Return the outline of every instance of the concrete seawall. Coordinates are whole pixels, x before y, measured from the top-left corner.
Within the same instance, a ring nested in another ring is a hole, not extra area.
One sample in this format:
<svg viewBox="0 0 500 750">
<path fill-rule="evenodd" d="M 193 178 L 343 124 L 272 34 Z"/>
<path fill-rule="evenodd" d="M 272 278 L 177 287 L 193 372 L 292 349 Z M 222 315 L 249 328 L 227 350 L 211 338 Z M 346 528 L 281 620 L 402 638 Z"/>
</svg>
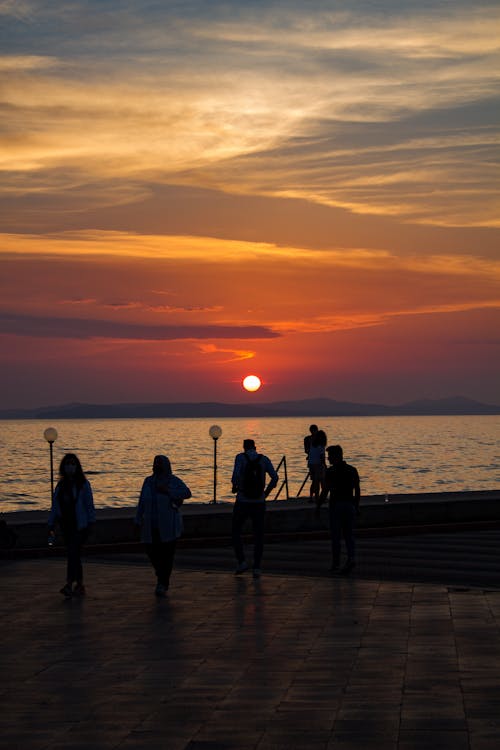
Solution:
<svg viewBox="0 0 500 750">
<path fill-rule="evenodd" d="M 403 533 L 405 529 L 413 531 L 420 527 L 429 528 L 445 525 L 482 524 L 500 522 L 500 491 L 494 491 L 400 495 L 391 495 L 388 503 L 383 496 L 365 496 L 362 500 L 362 508 L 358 523 L 359 533 L 387 533 L 391 531 Z M 231 533 L 232 504 L 196 504 L 185 504 L 183 508 L 184 528 L 183 544 L 208 544 L 227 543 Z M 266 535 L 272 535 L 324 533 L 328 526 L 328 512 L 326 507 L 322 507 L 319 519 L 315 514 L 314 507 L 302 499 L 291 499 L 268 502 L 266 517 Z M 89 539 L 89 545 L 127 545 L 135 541 L 133 521 L 135 507 L 101 509 L 97 510 L 97 522 Z M 24 511 L 0 514 L 0 516 L 17 535 L 16 550 L 42 549 L 46 547 L 48 511 Z"/>
</svg>

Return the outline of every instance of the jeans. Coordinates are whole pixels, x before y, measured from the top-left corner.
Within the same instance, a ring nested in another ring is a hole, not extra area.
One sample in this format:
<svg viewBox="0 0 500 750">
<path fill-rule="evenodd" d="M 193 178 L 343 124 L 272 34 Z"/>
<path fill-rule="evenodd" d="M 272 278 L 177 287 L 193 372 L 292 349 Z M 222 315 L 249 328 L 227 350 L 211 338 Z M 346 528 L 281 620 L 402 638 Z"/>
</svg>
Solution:
<svg viewBox="0 0 500 750">
<path fill-rule="evenodd" d="M 348 558 L 353 560 L 355 555 L 355 543 L 354 539 L 355 517 L 355 508 L 353 503 L 347 500 L 341 500 L 329 504 L 330 529 L 331 533 L 332 561 L 334 565 L 338 565 L 340 561 L 341 537 L 343 537 L 345 541 Z"/>
<path fill-rule="evenodd" d="M 152 528 L 152 544 L 145 544 L 145 550 L 155 571 L 158 581 L 158 583 L 168 588 L 173 565 L 176 543 L 176 539 L 166 542 L 162 542 L 158 529 Z"/>
<path fill-rule="evenodd" d="M 264 529 L 265 509 L 265 502 L 240 502 L 236 501 L 233 508 L 232 523 L 232 537 L 234 550 L 238 563 L 243 563 L 245 559 L 242 536 L 242 529 L 245 522 L 249 517 L 252 521 L 252 525 L 254 541 L 254 567 L 260 569 L 263 552 Z"/>
</svg>

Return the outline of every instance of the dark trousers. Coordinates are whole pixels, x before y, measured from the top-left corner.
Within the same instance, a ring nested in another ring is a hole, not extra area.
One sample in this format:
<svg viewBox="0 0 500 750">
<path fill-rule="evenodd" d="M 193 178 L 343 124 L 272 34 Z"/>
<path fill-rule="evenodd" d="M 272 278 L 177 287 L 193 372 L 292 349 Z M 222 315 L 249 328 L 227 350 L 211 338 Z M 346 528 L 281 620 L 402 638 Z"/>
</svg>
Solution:
<svg viewBox="0 0 500 750">
<path fill-rule="evenodd" d="M 331 535 L 332 561 L 334 565 L 338 565 L 340 560 L 341 538 L 343 537 L 345 541 L 348 558 L 354 559 L 355 553 L 354 528 L 355 528 L 355 508 L 352 502 L 347 501 L 338 501 L 329 504 L 330 529 Z"/>
<path fill-rule="evenodd" d="M 240 502 L 236 501 L 233 508 L 232 523 L 232 540 L 235 553 L 238 563 L 242 563 L 245 559 L 242 536 L 242 529 L 246 519 L 251 518 L 253 534 L 254 542 L 254 567 L 260 569 L 263 551 L 265 508 L 265 502 Z"/>
<path fill-rule="evenodd" d="M 168 588 L 173 566 L 176 544 L 176 539 L 164 543 L 161 539 L 158 529 L 152 529 L 152 544 L 145 544 L 145 550 L 155 571 L 158 581 L 158 583 Z"/>
<path fill-rule="evenodd" d="M 74 582 L 83 583 L 83 572 L 81 560 L 81 556 L 82 546 L 86 540 L 88 535 L 88 529 L 79 530 L 75 528 L 63 528 L 63 534 L 67 550 L 67 583 L 71 584 Z"/>
</svg>

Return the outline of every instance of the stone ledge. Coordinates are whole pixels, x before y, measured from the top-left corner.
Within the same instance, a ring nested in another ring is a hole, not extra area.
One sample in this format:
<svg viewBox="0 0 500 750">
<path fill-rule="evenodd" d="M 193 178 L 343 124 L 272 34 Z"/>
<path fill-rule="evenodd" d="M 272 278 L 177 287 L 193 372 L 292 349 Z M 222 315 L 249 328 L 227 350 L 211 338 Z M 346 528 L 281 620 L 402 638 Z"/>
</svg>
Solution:
<svg viewBox="0 0 500 750">
<path fill-rule="evenodd" d="M 358 521 L 358 531 L 395 530 L 403 533 L 405 528 L 414 531 L 418 528 L 443 525 L 484 524 L 500 521 L 500 491 L 441 493 L 406 495 L 391 495 L 388 503 L 384 501 L 384 496 L 367 496 L 362 499 L 362 511 Z M 267 502 L 266 531 L 267 536 L 290 534 L 323 534 L 328 526 L 328 511 L 326 507 L 322 507 L 318 518 L 313 506 L 300 498 Z M 210 504 L 190 504 L 184 505 L 183 514 L 185 531 L 183 537 L 185 545 L 191 540 L 205 540 L 207 544 L 230 538 L 232 503 Z M 135 507 L 97 509 L 97 521 L 88 545 L 119 545 L 134 543 L 134 528 L 133 521 Z M 47 539 L 47 511 L 25 511 L 1 514 L 1 517 L 18 536 L 17 549 L 45 548 Z"/>
</svg>

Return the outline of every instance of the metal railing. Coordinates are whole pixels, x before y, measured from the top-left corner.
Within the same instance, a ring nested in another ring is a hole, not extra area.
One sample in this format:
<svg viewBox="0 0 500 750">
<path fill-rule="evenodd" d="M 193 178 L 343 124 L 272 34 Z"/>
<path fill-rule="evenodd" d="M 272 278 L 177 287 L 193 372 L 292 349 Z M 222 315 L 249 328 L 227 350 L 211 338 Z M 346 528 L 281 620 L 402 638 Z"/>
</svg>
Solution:
<svg viewBox="0 0 500 750">
<path fill-rule="evenodd" d="M 289 491 L 287 470 L 286 457 L 284 454 L 275 471 L 279 472 L 282 465 L 284 468 L 284 478 L 275 497 L 272 499 L 277 500 L 285 486 L 286 491 L 286 499 L 289 500 Z"/>
<path fill-rule="evenodd" d="M 307 482 L 310 477 L 310 472 L 308 471 L 304 480 L 298 492 L 297 493 L 297 498 L 299 497 Z"/>
<path fill-rule="evenodd" d="M 285 487 L 286 491 L 286 500 L 290 499 L 287 469 L 286 456 L 284 455 L 280 461 L 276 469 L 277 473 L 283 465 L 284 471 L 284 478 L 280 486 L 276 495 L 272 500 L 277 500 L 279 497 L 284 487 Z M 297 499 L 300 496 L 306 484 L 310 478 L 310 471 L 308 470 L 306 475 L 296 495 Z"/>
</svg>

